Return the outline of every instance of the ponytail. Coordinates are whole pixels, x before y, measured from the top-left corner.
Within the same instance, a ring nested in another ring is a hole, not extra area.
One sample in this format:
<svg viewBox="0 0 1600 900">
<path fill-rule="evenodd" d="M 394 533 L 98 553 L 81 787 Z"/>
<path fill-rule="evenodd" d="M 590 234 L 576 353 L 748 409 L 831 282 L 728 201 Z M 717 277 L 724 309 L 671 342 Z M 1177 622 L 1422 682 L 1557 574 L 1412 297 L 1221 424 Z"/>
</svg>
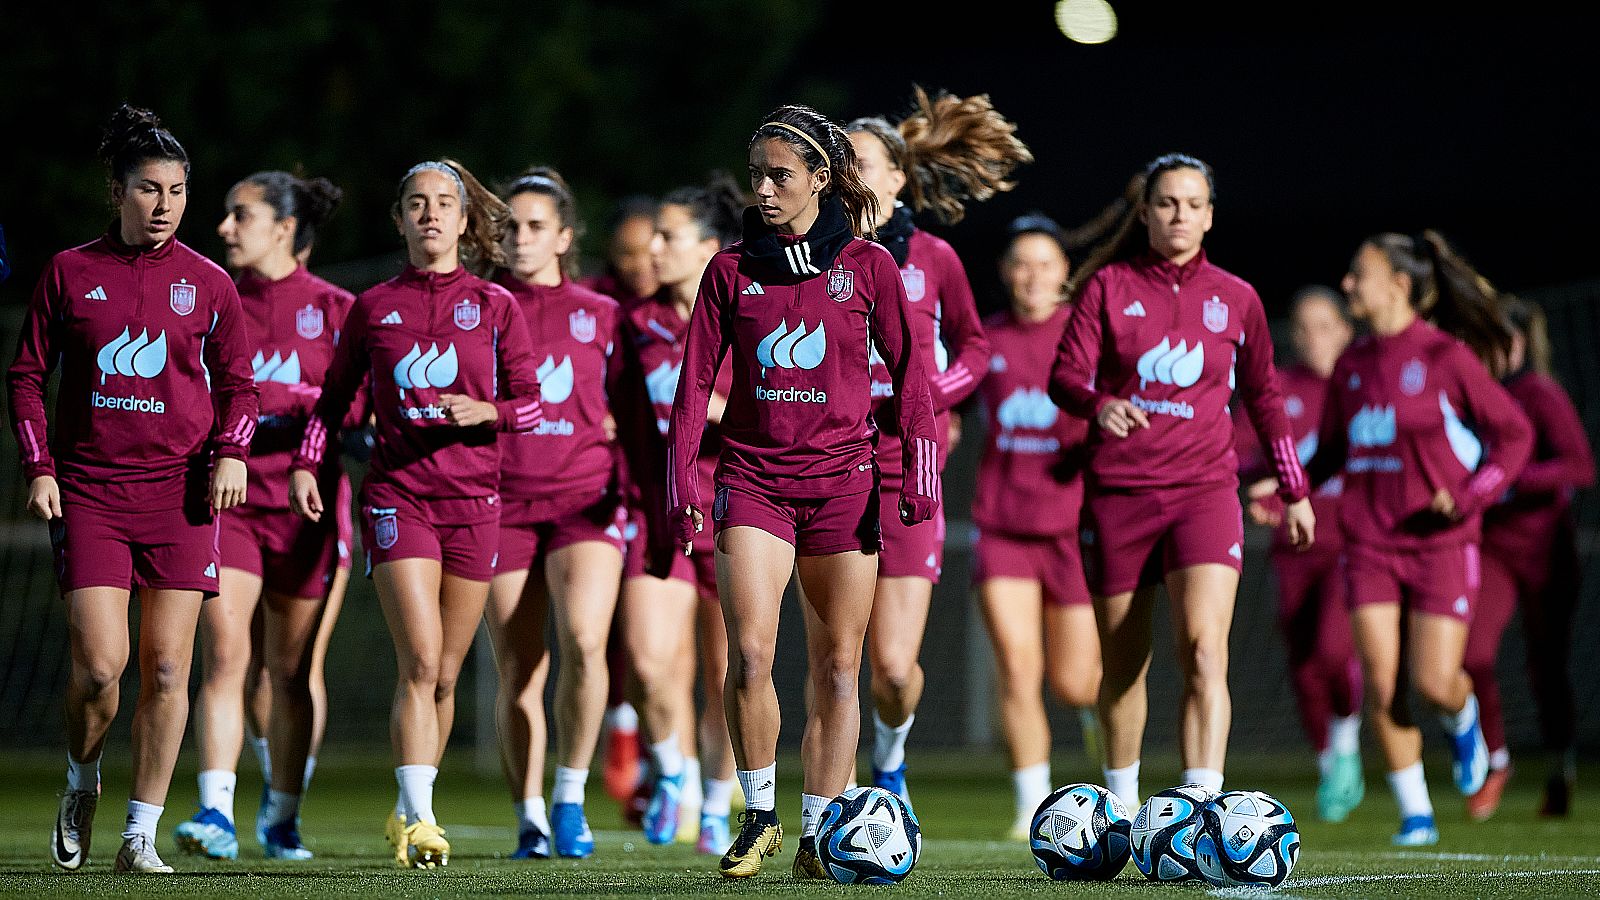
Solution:
<svg viewBox="0 0 1600 900">
<path fill-rule="evenodd" d="M 966 202 L 985 201 L 1016 186 L 1009 178 L 1017 166 L 1034 160 L 1030 150 L 1015 136 L 1016 126 L 996 111 L 986 94 L 963 98 L 942 92 L 932 100 L 920 86 L 914 87 L 914 111 L 897 126 L 905 150 L 900 165 L 907 174 L 911 205 L 916 212 L 931 210 L 940 222 L 950 226 L 963 220 Z M 878 130 L 866 129 L 882 138 Z"/>
<path fill-rule="evenodd" d="M 824 167 L 830 170 L 830 179 L 820 198 L 824 201 L 837 196 L 843 204 L 845 217 L 855 235 L 871 239 L 875 233 L 872 223 L 876 222 L 878 214 L 876 198 L 859 174 L 854 149 L 842 127 L 811 107 L 800 105 L 784 105 L 771 112 L 750 139 L 751 148 L 760 140 L 775 139 L 783 141 L 798 155 L 810 174 Z"/>
<path fill-rule="evenodd" d="M 1509 326 L 1524 339 L 1526 366 L 1543 375 L 1553 377 L 1552 356 L 1547 319 L 1543 310 L 1540 306 L 1515 295 L 1504 294 L 1500 296 L 1503 314 Z"/>
<path fill-rule="evenodd" d="M 425 170 L 441 171 L 453 177 L 457 185 L 467 223 L 465 232 L 460 237 L 458 248 L 459 260 L 476 274 L 486 274 L 495 266 L 504 265 L 506 260 L 501 242 L 510 214 L 508 206 L 480 182 L 459 161 L 446 157 L 439 160 L 420 163 L 408 171 L 397 188 L 397 199 L 392 211 L 397 219 L 400 214 L 400 201 L 410 180 L 418 173 Z"/>
<path fill-rule="evenodd" d="M 150 160 L 171 161 L 182 164 L 186 179 L 191 169 L 189 155 L 170 131 L 162 127 L 160 120 L 154 112 L 124 102 L 113 114 L 105 126 L 98 149 L 99 156 L 107 167 L 109 179 L 114 184 L 123 185 L 130 174 L 143 163 Z"/>
<path fill-rule="evenodd" d="M 555 208 L 560 227 L 573 230 L 574 239 L 568 252 L 560 256 L 560 268 L 563 276 L 569 280 L 575 280 L 579 275 L 576 250 L 578 240 L 583 237 L 583 226 L 578 217 L 575 195 L 570 186 L 555 168 L 545 166 L 531 166 L 499 192 L 499 196 L 508 204 L 516 196 L 523 193 L 532 193 L 549 198 Z"/>
<path fill-rule="evenodd" d="M 247 176 L 241 183 L 251 184 L 261 188 L 263 201 L 273 209 L 276 222 L 294 216 L 296 225 L 291 252 L 297 255 L 313 244 L 318 231 L 331 217 L 342 199 L 342 191 L 329 180 L 322 177 L 306 179 L 284 171 L 264 171 Z"/>
<path fill-rule="evenodd" d="M 660 206 L 671 205 L 684 207 L 699 230 L 702 240 L 715 239 L 720 247 L 725 247 L 739 239 L 742 233 L 742 212 L 751 202 L 737 182 L 728 173 L 719 171 L 712 174 L 704 187 L 685 187 L 671 191 L 661 199 Z"/>
<path fill-rule="evenodd" d="M 1411 284 L 1410 301 L 1417 313 L 1464 342 L 1492 372 L 1499 373 L 1505 369 L 1512 341 L 1511 329 L 1501 311 L 1498 293 L 1437 231 L 1427 230 L 1418 235 L 1383 233 L 1368 239 L 1365 244 L 1382 252 L 1394 270 L 1408 275 Z"/>
</svg>

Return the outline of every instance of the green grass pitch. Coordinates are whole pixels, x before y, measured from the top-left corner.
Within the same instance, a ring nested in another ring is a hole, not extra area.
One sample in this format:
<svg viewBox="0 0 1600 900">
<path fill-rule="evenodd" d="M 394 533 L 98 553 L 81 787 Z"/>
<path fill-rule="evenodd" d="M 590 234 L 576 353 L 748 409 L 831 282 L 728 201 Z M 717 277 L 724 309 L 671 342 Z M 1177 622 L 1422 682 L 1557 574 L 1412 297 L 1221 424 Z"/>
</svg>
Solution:
<svg viewBox="0 0 1600 900">
<path fill-rule="evenodd" d="M 1234 896 L 1242 893 L 1148 883 L 1131 865 L 1111 884 L 1052 883 L 1038 872 L 1025 846 L 1002 839 L 1010 819 L 1011 791 L 1002 757 L 992 754 L 912 752 L 910 785 L 926 839 L 922 860 L 906 882 L 892 889 L 794 883 L 788 872 L 798 834 L 798 760 L 780 758 L 780 814 L 788 827 L 784 849 L 755 880 L 729 883 L 717 876 L 714 857 L 697 856 L 689 846 L 653 847 L 622 827 L 616 806 L 593 781 L 589 807 L 599 849 L 591 860 L 515 862 L 505 858 L 515 840 L 510 805 L 499 779 L 473 776 L 466 751 L 447 757 L 437 788 L 436 809 L 453 845 L 450 867 L 430 872 L 392 869 L 382 834 L 383 817 L 394 801 L 391 765 L 382 753 L 333 750 L 324 753 L 303 814 L 303 832 L 317 859 L 308 863 L 267 862 L 250 835 L 260 781 L 248 761 L 240 780 L 241 859 L 221 864 L 183 855 L 171 840 L 172 828 L 194 811 L 194 754 L 184 755 L 162 822 L 158 846 L 176 877 L 111 876 L 128 784 L 126 768 L 108 767 L 89 866 L 78 874 L 57 873 L 48 863 L 47 846 L 64 767 L 55 754 L 4 754 L 4 815 L 0 817 L 0 897 L 83 897 L 414 898 L 532 896 L 642 897 L 711 894 L 735 896 L 836 896 L 841 890 L 901 897 L 1090 897 Z M 1311 759 L 1287 752 L 1274 756 L 1236 756 L 1229 761 L 1229 786 L 1267 790 L 1286 802 L 1302 824 L 1304 851 L 1292 878 L 1278 897 L 1598 897 L 1600 888 L 1600 767 L 1584 767 L 1572 819 L 1554 823 L 1536 818 L 1541 767 L 1532 759 L 1514 780 L 1499 814 L 1487 824 L 1466 823 L 1461 799 L 1449 785 L 1447 759 L 1428 757 L 1430 779 L 1443 839 L 1437 847 L 1405 852 L 1389 846 L 1396 811 L 1376 763 L 1368 761 L 1368 799 L 1347 823 L 1331 826 L 1314 821 Z M 1156 758 L 1145 762 L 1143 786 L 1149 792 L 1179 774 L 1175 760 Z M 1063 752 L 1055 761 L 1056 782 L 1088 778 L 1081 756 Z"/>
</svg>

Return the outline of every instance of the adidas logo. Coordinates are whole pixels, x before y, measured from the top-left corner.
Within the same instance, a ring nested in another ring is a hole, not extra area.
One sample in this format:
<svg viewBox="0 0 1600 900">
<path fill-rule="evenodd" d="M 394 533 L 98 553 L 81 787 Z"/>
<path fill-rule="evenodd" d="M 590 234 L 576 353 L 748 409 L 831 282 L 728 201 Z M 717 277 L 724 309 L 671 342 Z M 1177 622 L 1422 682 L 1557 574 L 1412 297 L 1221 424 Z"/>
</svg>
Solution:
<svg viewBox="0 0 1600 900">
<path fill-rule="evenodd" d="M 1145 309 L 1140 301 L 1136 300 L 1130 305 L 1124 308 L 1122 312 L 1125 316 L 1134 317 L 1146 317 L 1146 313 Z"/>
<path fill-rule="evenodd" d="M 753 282 L 742 291 L 741 292 L 742 295 L 764 295 L 764 289 L 759 283 Z"/>
<path fill-rule="evenodd" d="M 403 321 L 398 310 L 394 310 L 380 320 L 380 324 L 391 325 L 402 325 Z"/>
<path fill-rule="evenodd" d="M 97 285 L 94 289 L 84 295 L 85 299 L 104 301 L 109 299 L 103 287 Z"/>
<path fill-rule="evenodd" d="M 204 571 L 204 575 L 207 577 L 217 577 L 217 568 L 215 563 L 209 563 Z"/>
<path fill-rule="evenodd" d="M 1240 543 L 1234 542 L 1228 550 L 1228 554 L 1235 559 L 1242 559 L 1242 549 Z"/>
</svg>

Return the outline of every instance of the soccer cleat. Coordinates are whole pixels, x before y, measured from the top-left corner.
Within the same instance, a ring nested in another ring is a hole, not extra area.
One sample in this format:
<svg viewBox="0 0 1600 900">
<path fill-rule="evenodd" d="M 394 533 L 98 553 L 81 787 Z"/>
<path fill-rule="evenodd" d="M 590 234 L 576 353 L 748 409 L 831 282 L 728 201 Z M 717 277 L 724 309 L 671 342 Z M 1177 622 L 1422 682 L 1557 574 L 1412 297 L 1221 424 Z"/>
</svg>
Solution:
<svg viewBox="0 0 1600 900">
<path fill-rule="evenodd" d="M 1489 752 L 1475 711 L 1471 727 L 1463 734 L 1452 736 L 1451 746 L 1452 754 L 1452 773 L 1458 790 L 1465 796 L 1470 796 L 1481 790 L 1488 775 Z"/>
<path fill-rule="evenodd" d="M 675 837 L 675 842 L 683 844 L 696 844 L 699 836 L 699 826 L 701 819 L 701 810 L 699 804 L 692 805 L 687 802 L 682 802 L 679 807 L 677 831 Z"/>
<path fill-rule="evenodd" d="M 398 812 L 392 812 L 385 823 L 385 837 L 394 852 L 394 859 L 397 866 L 403 868 L 408 867 L 410 863 L 405 818 Z"/>
<path fill-rule="evenodd" d="M 230 860 L 238 858 L 239 845 L 234 823 L 229 821 L 220 811 L 210 808 L 201 808 L 191 819 L 181 823 L 175 828 L 174 837 L 179 848 L 187 853 L 204 856 L 216 860 Z"/>
<path fill-rule="evenodd" d="M 1553 772 L 1547 780 L 1539 813 L 1542 818 L 1563 818 L 1569 815 L 1570 807 L 1570 800 L 1574 785 L 1571 777 L 1561 772 Z"/>
<path fill-rule="evenodd" d="M 518 837 L 518 846 L 511 855 L 511 859 L 549 859 L 551 855 L 551 843 L 549 838 L 539 827 L 535 826 L 520 831 Z"/>
<path fill-rule="evenodd" d="M 729 819 L 727 815 L 702 814 L 699 820 L 699 830 L 696 851 L 702 854 L 717 854 L 720 848 L 727 847 L 731 840 Z"/>
<path fill-rule="evenodd" d="M 172 867 L 164 863 L 156 852 L 153 842 L 147 835 L 137 834 L 125 839 L 116 857 L 113 869 L 114 873 L 149 874 L 170 874 L 174 871 Z"/>
<path fill-rule="evenodd" d="M 1392 836 L 1392 843 L 1397 846 L 1409 847 L 1430 846 L 1438 843 L 1439 835 L 1433 815 L 1417 815 L 1403 818 L 1398 833 Z"/>
<path fill-rule="evenodd" d="M 268 817 L 270 810 L 270 782 L 264 780 L 262 788 L 260 802 L 255 819 L 255 836 L 258 844 L 264 848 L 267 844 L 267 832 L 271 824 Z"/>
<path fill-rule="evenodd" d="M 724 878 L 748 878 L 760 872 L 765 858 L 776 855 L 782 847 L 782 830 L 775 812 L 771 810 L 747 810 L 739 816 L 740 830 L 730 847 L 722 856 L 719 865 L 720 872 Z"/>
<path fill-rule="evenodd" d="M 642 823 L 644 835 L 649 843 L 660 845 L 671 843 L 675 839 L 679 822 L 680 802 L 684 778 L 683 772 L 675 776 L 662 776 L 656 779 L 654 791 Z"/>
<path fill-rule="evenodd" d="M 831 879 L 818 857 L 815 847 L 815 837 L 802 837 L 794 858 L 791 871 L 792 877 L 798 880 L 822 880 L 827 881 Z"/>
<path fill-rule="evenodd" d="M 608 732 L 603 773 L 604 784 L 608 795 L 619 802 L 625 802 L 638 787 L 641 780 L 639 761 L 639 735 L 637 729 L 620 729 L 613 726 Z"/>
<path fill-rule="evenodd" d="M 436 824 L 419 820 L 406 827 L 405 836 L 410 854 L 409 867 L 427 869 L 448 866 L 450 847 L 444 836 L 445 831 Z"/>
<path fill-rule="evenodd" d="M 1490 770 L 1481 788 L 1475 793 L 1467 797 L 1465 805 L 1468 816 L 1473 821 L 1481 822 L 1489 819 L 1497 810 L 1510 777 L 1511 771 L 1510 766 Z"/>
<path fill-rule="evenodd" d="M 298 831 L 298 824 L 292 819 L 269 827 L 266 831 L 263 846 L 265 854 L 268 859 L 294 860 L 299 861 L 313 859 L 313 853 L 304 846 Z"/>
<path fill-rule="evenodd" d="M 1323 776 L 1318 785 L 1316 796 L 1318 815 L 1322 821 L 1333 823 L 1343 822 L 1364 798 L 1364 780 L 1359 752 L 1336 755 L 1330 771 Z"/>
<path fill-rule="evenodd" d="M 898 796 L 906 804 L 907 808 L 911 807 L 906 781 L 906 766 L 903 762 L 898 768 L 891 770 L 882 770 L 874 767 L 873 774 L 874 785 Z"/>
<path fill-rule="evenodd" d="M 595 847 L 593 835 L 587 822 L 583 805 L 575 803 L 556 803 L 551 809 L 550 818 L 554 835 L 554 848 L 558 856 L 568 858 L 586 858 L 592 855 Z"/>
<path fill-rule="evenodd" d="M 654 787 L 657 777 L 652 769 L 639 779 L 634 791 L 623 804 L 623 820 L 629 827 L 642 828 L 644 816 L 653 797 Z"/>
<path fill-rule="evenodd" d="M 99 794 L 98 790 L 69 790 L 61 792 L 52 843 L 52 860 L 55 865 L 67 871 L 77 870 L 87 861 L 92 834 L 92 825 Z"/>
</svg>

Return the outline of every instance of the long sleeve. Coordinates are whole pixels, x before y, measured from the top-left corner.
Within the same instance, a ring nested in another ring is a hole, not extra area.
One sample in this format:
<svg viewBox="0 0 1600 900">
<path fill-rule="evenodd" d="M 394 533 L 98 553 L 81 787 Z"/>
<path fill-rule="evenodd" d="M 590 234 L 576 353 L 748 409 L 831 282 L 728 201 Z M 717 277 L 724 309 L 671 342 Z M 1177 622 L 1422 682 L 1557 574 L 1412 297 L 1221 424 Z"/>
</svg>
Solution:
<svg viewBox="0 0 1600 900">
<path fill-rule="evenodd" d="M 631 325 L 622 322 L 608 372 L 608 393 L 629 489 L 637 494 L 639 507 L 645 520 L 647 556 L 645 568 L 648 574 L 663 578 L 669 573 L 674 546 L 669 522 L 666 484 L 671 475 L 666 470 L 667 451 L 646 386 L 643 366 L 638 355 L 636 335 Z"/>
<path fill-rule="evenodd" d="M 1595 483 L 1595 462 L 1583 425 L 1570 399 L 1559 386 L 1536 375 L 1528 375 L 1529 379 L 1538 378 L 1537 390 L 1523 396 L 1523 408 L 1541 439 L 1555 453 L 1551 458 L 1529 462 L 1515 481 L 1514 488 L 1518 494 L 1552 494 L 1565 490 L 1588 488 Z"/>
<path fill-rule="evenodd" d="M 948 255 L 941 285 L 940 334 L 946 345 L 955 352 L 955 360 L 941 373 L 933 373 L 932 399 L 935 412 L 944 412 L 958 405 L 976 390 L 979 379 L 987 370 L 991 351 L 980 321 L 971 287 L 959 258 L 952 250 Z"/>
<path fill-rule="evenodd" d="M 1102 333 L 1105 302 L 1105 282 L 1098 272 L 1086 285 L 1072 311 L 1060 340 L 1051 373 L 1048 393 L 1052 400 L 1071 415 L 1093 422 L 1100 407 L 1113 396 L 1096 390 L 1096 376 L 1102 351 Z"/>
<path fill-rule="evenodd" d="M 673 529 L 680 545 L 692 536 L 684 520 L 684 510 L 691 508 L 705 512 L 697 475 L 696 464 L 716 375 L 729 342 L 724 316 L 732 294 L 729 276 L 721 273 L 714 262 L 703 275 L 694 309 L 691 314 L 685 339 L 685 352 L 672 410 L 667 441 L 667 504 Z"/>
<path fill-rule="evenodd" d="M 1511 396 L 1464 345 L 1453 347 L 1452 360 L 1463 403 L 1484 447 L 1484 456 L 1455 502 L 1461 517 L 1472 516 L 1497 500 L 1519 475 L 1530 456 L 1533 443 L 1532 427 Z"/>
<path fill-rule="evenodd" d="M 1244 338 L 1239 348 L 1236 372 L 1244 404 L 1278 480 L 1278 495 L 1287 503 L 1304 499 L 1309 493 L 1309 485 L 1299 461 L 1292 430 L 1284 410 L 1284 402 L 1273 360 L 1273 347 L 1264 311 L 1258 298 L 1252 293 L 1243 318 Z"/>
<path fill-rule="evenodd" d="M 232 282 L 224 282 L 226 288 L 221 294 L 212 327 L 203 345 L 204 362 L 210 377 L 215 406 L 220 416 L 215 441 L 215 452 L 218 457 L 243 459 L 247 457 L 259 417 L 259 390 L 254 380 L 251 362 L 252 345 L 248 335 L 240 300 Z"/>
<path fill-rule="evenodd" d="M 903 481 L 901 491 L 903 519 L 910 525 L 932 518 L 941 499 L 938 444 L 934 430 L 933 400 L 926 376 L 921 370 L 905 309 L 907 302 L 904 286 L 887 251 L 874 255 L 873 287 L 874 291 L 870 328 L 891 375 L 899 432 L 902 437 Z"/>
<path fill-rule="evenodd" d="M 14 436 L 17 441 L 25 477 L 29 480 L 42 476 L 55 476 L 55 464 L 49 448 L 45 404 L 47 380 L 59 361 L 58 306 L 64 297 L 59 268 L 53 263 L 41 277 L 36 287 L 21 327 L 16 355 L 6 375 Z"/>
<path fill-rule="evenodd" d="M 359 302 L 352 311 L 337 346 L 319 397 L 306 426 L 300 447 L 291 465 L 291 470 L 302 469 L 315 472 L 320 468 L 331 438 L 336 439 L 367 377 L 370 367 L 366 342 L 366 318 Z"/>
<path fill-rule="evenodd" d="M 1349 374 L 1343 366 L 1337 364 L 1326 388 L 1318 434 L 1317 451 L 1307 466 L 1306 473 L 1311 488 L 1315 489 L 1344 471 L 1348 453 L 1348 434 L 1346 428 L 1347 419 L 1342 406 L 1344 392 L 1341 388 L 1346 382 Z"/>
<path fill-rule="evenodd" d="M 503 432 L 520 432 L 532 430 L 541 419 L 540 388 L 531 340 L 523 315 L 517 303 L 507 294 L 504 299 L 505 316 L 498 340 L 496 363 L 501 397 L 489 398 L 499 410 L 494 429 Z"/>
</svg>

